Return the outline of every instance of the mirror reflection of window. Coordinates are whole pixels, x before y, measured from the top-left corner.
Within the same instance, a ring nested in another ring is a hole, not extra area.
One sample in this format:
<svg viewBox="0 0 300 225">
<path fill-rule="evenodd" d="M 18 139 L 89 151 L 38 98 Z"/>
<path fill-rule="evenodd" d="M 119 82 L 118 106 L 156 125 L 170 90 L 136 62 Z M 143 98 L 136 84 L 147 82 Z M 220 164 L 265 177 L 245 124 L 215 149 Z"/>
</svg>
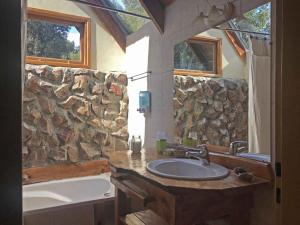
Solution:
<svg viewBox="0 0 300 225">
<path fill-rule="evenodd" d="M 186 41 L 180 43 L 175 46 L 174 51 L 174 62 L 175 74 L 182 75 L 185 73 L 190 74 L 192 73 L 200 75 L 221 75 L 221 40 L 212 38 L 202 37 L 197 36 Z"/>
</svg>

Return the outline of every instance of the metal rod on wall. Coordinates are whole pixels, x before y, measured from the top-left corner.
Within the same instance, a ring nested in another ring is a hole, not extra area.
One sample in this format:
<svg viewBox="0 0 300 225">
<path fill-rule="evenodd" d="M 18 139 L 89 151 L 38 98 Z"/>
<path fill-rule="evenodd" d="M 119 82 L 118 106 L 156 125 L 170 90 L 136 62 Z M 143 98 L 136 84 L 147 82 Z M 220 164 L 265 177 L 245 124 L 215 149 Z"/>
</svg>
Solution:
<svg viewBox="0 0 300 225">
<path fill-rule="evenodd" d="M 139 80 L 145 78 L 149 77 L 147 76 L 149 75 L 137 78 L 131 79 L 131 81 L 134 81 Z"/>
<path fill-rule="evenodd" d="M 133 81 L 141 79 L 148 77 L 148 75 L 152 73 L 152 71 L 147 71 L 145 72 L 131 76 L 132 77 L 128 77 L 128 80 L 129 78 L 132 82 Z M 143 74 L 147 74 L 147 75 L 140 77 L 141 75 L 145 75 Z"/>
<path fill-rule="evenodd" d="M 151 18 L 147 16 L 145 16 L 138 14 L 122 10 L 109 7 L 108 6 L 100 5 L 93 3 L 88 2 L 81 0 L 67 0 L 70 1 L 78 3 L 87 5 L 91 7 L 96 8 L 103 10 L 119 13 L 128 14 L 126 15 L 138 17 L 151 20 Z"/>
<path fill-rule="evenodd" d="M 238 30 L 240 29 L 226 28 L 216 27 L 212 27 L 212 29 L 216 29 L 220 30 L 231 31 L 243 33 L 252 34 L 261 35 L 270 36 L 270 34 L 268 33 L 258 32 L 252 31 Z"/>
</svg>

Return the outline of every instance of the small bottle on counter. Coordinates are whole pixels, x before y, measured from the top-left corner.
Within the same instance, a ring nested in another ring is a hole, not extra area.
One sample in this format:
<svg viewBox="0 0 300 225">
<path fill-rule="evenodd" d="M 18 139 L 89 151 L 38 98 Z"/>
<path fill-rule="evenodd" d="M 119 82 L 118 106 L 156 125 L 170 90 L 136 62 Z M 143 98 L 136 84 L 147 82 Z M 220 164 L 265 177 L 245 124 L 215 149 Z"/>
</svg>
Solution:
<svg viewBox="0 0 300 225">
<path fill-rule="evenodd" d="M 167 140 L 165 132 L 157 132 L 157 136 L 156 147 L 157 151 L 159 154 L 163 154 L 164 151 L 167 147 Z"/>
<path fill-rule="evenodd" d="M 130 142 L 130 149 L 131 149 L 133 153 L 138 153 L 140 152 L 142 147 L 142 143 L 141 136 L 132 136 L 132 138 Z"/>
<path fill-rule="evenodd" d="M 188 137 L 183 138 L 183 145 L 190 147 L 196 147 L 197 145 L 197 133 L 195 132 L 189 132 Z"/>
</svg>

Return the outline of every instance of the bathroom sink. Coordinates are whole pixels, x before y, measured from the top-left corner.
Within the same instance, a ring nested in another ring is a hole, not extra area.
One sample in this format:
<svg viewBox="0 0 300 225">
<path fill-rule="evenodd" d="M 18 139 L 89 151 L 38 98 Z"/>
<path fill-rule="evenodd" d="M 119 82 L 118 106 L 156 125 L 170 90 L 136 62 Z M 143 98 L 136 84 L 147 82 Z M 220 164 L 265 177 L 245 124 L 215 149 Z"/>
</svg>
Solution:
<svg viewBox="0 0 300 225">
<path fill-rule="evenodd" d="M 170 158 L 166 159 L 161 159 L 152 161 L 147 164 L 147 170 L 156 175 L 174 179 L 195 180 L 211 180 L 224 178 L 229 175 L 229 170 L 224 167 L 214 163 L 209 163 L 211 164 L 206 166 L 203 160 L 182 159 L 176 158 Z"/>
</svg>

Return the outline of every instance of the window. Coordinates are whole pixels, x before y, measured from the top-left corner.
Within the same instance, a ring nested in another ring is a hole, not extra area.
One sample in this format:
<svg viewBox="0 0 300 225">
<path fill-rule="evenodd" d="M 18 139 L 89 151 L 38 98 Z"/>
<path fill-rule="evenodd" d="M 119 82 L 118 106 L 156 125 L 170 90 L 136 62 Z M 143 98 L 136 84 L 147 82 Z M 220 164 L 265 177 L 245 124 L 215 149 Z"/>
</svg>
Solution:
<svg viewBox="0 0 300 225">
<path fill-rule="evenodd" d="M 267 33 L 271 34 L 271 6 L 272 8 L 271 2 L 269 2 L 265 4 L 251 10 L 243 14 L 243 17 L 235 18 L 229 21 L 230 24 L 231 22 L 231 27 L 236 29 L 253 31 L 258 32 Z M 248 48 L 249 48 L 248 37 L 249 35 L 245 33 L 235 32 L 236 34 L 240 36 L 240 37 Z"/>
<path fill-rule="evenodd" d="M 186 41 L 180 43 L 175 46 L 174 51 L 174 75 L 184 75 L 207 76 L 221 76 L 222 65 L 221 44 L 221 40 L 219 39 L 204 37 L 197 36 Z"/>
<path fill-rule="evenodd" d="M 105 0 L 105 2 L 109 4 L 111 6 L 118 9 L 123 10 L 134 13 L 146 16 L 148 16 L 147 12 L 145 10 L 142 6 L 139 0 Z M 127 32 L 129 34 L 130 34 L 137 31 L 138 30 L 148 22 L 149 20 L 128 15 L 120 13 L 121 14 L 115 14 L 118 19 L 121 23 Z"/>
<path fill-rule="evenodd" d="M 27 50 L 26 63 L 35 64 L 45 64 L 53 66 L 79 67 L 86 68 L 90 68 L 90 19 L 88 18 L 70 15 L 51 11 L 32 8 L 28 8 L 27 33 Z"/>
</svg>

